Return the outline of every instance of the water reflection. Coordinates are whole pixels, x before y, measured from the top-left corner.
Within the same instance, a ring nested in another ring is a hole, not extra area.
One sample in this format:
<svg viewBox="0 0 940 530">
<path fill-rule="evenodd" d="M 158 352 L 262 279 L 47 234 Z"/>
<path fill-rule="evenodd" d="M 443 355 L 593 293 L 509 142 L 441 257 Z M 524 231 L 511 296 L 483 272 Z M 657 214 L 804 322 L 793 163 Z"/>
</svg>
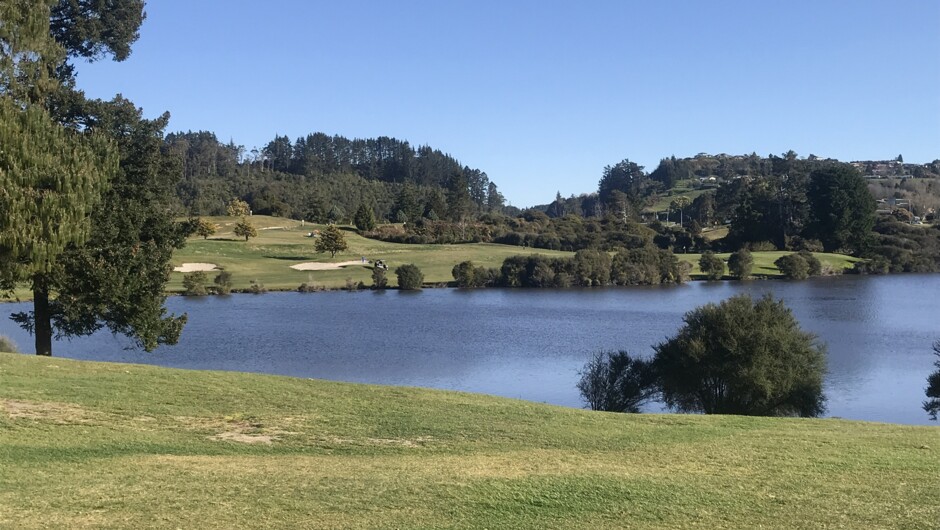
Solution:
<svg viewBox="0 0 940 530">
<path fill-rule="evenodd" d="M 634 354 L 650 355 L 653 346 L 676 332 L 686 311 L 745 291 L 755 297 L 770 292 L 784 299 L 804 328 L 819 335 L 829 348 L 829 372 L 826 381 L 830 415 L 857 419 L 928 424 L 927 417 L 920 409 L 926 377 L 931 369 L 930 345 L 940 334 L 931 293 L 940 292 L 940 275 L 905 275 L 901 276 L 820 278 L 801 282 L 770 281 L 695 283 L 681 286 L 579 290 L 426 290 L 420 293 L 370 292 L 285 293 L 196 299 L 172 298 L 168 305 L 173 312 L 189 312 L 190 321 L 178 346 L 161 348 L 152 354 L 123 350 L 130 342 L 106 333 L 55 345 L 56 354 L 73 358 L 146 363 L 185 368 L 236 370 L 383 384 L 410 385 L 473 391 L 576 407 L 581 405 L 575 386 L 578 370 L 596 349 L 626 349 Z M 14 303 L 0 307 L 0 330 L 28 349 L 31 340 L 4 317 L 19 308 Z"/>
</svg>

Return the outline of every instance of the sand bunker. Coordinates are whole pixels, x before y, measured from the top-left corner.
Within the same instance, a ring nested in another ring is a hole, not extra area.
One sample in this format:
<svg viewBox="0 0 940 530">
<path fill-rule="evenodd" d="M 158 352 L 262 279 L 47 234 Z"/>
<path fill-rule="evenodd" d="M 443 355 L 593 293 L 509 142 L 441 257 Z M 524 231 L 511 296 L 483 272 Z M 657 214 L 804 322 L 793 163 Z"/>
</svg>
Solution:
<svg viewBox="0 0 940 530">
<path fill-rule="evenodd" d="M 357 265 L 367 265 L 360 260 L 354 260 L 352 261 L 348 261 L 336 263 L 325 263 L 309 262 L 292 265 L 290 266 L 292 269 L 304 271 L 329 270 L 336 270 L 346 266 Z"/>
<path fill-rule="evenodd" d="M 201 271 L 210 271 L 215 270 L 219 267 L 215 264 L 207 263 L 184 263 L 178 267 L 174 267 L 173 271 L 187 273 Z"/>
</svg>

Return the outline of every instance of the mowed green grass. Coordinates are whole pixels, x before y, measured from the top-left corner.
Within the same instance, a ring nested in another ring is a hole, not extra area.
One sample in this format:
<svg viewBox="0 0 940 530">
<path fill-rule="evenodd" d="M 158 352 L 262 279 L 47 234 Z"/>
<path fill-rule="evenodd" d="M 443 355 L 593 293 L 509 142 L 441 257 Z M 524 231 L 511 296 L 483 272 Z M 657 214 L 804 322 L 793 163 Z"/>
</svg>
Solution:
<svg viewBox="0 0 940 530">
<path fill-rule="evenodd" d="M 0 353 L 0 528 L 539 528 L 912 528 L 936 528 L 940 518 L 940 430 L 935 428 L 827 420 L 671 415 L 625 415 L 593 412 L 472 394 L 409 388 L 371 386 L 227 372 L 183 371 L 136 365 L 83 362 Z"/>
<path fill-rule="evenodd" d="M 508 256 L 537 254 L 556 257 L 571 257 L 573 253 L 495 244 L 425 245 L 397 244 L 363 238 L 350 228 L 344 231 L 349 249 L 331 258 L 327 253 L 319 254 L 314 250 L 314 238 L 304 237 L 309 232 L 324 226 L 307 224 L 303 226 L 299 221 L 265 216 L 253 216 L 251 220 L 258 230 L 259 236 L 248 241 L 235 237 L 231 231 L 236 219 L 226 217 L 208 218 L 220 226 L 219 232 L 207 240 L 197 237 L 190 238 L 185 247 L 174 254 L 173 264 L 177 266 L 186 263 L 213 263 L 232 273 L 235 289 L 247 289 L 252 281 L 262 282 L 267 289 L 287 290 L 295 289 L 304 283 L 330 288 L 344 287 L 348 280 L 372 285 L 371 265 L 354 264 L 337 270 L 313 271 L 299 271 L 291 269 L 291 265 L 308 262 L 341 262 L 359 260 L 364 256 L 369 260 L 383 259 L 390 267 L 387 274 L 391 287 L 396 285 L 395 266 L 414 263 L 424 272 L 426 284 L 441 284 L 453 281 L 451 272 L 454 265 L 469 259 L 479 266 L 499 268 Z M 753 275 L 775 277 L 781 275 L 772 262 L 789 252 L 755 252 Z M 849 270 L 858 259 L 843 255 L 818 253 L 817 257 L 834 271 Z M 697 265 L 701 254 L 680 254 L 679 258 L 693 264 L 693 278 L 703 277 Z M 183 273 L 172 274 L 168 289 L 172 292 L 182 292 Z M 727 261 L 728 253 L 718 255 Z M 210 281 L 217 273 L 209 272 Z"/>
<path fill-rule="evenodd" d="M 333 288 L 345 286 L 347 279 L 372 285 L 371 265 L 352 265 L 337 270 L 315 271 L 298 271 L 290 268 L 291 265 L 308 262 L 340 262 L 360 260 L 363 256 L 372 261 L 382 259 L 389 265 L 387 277 L 393 287 L 397 281 L 393 270 L 400 265 L 413 263 L 422 270 L 426 283 L 433 284 L 454 281 L 451 272 L 455 264 L 468 260 L 486 267 L 500 267 L 506 257 L 523 254 L 540 254 L 548 256 L 571 256 L 571 253 L 493 244 L 425 245 L 398 244 L 368 239 L 360 236 L 352 228 L 344 231 L 349 249 L 331 258 L 328 253 L 318 254 L 314 248 L 314 238 L 304 237 L 310 231 L 324 229 L 322 225 L 305 224 L 289 219 L 253 215 L 250 220 L 258 229 L 258 237 L 249 239 L 237 238 L 231 231 L 237 219 L 228 217 L 208 218 L 221 227 L 218 233 L 207 240 L 198 237 L 190 238 L 185 247 L 174 253 L 173 264 L 177 266 L 186 263 L 213 263 L 232 273 L 235 289 L 246 289 L 252 280 L 260 281 L 269 289 L 295 289 L 303 283 Z M 168 291 L 182 291 L 182 273 L 173 273 L 168 287 Z M 209 272 L 210 281 L 216 274 Z"/>
<path fill-rule="evenodd" d="M 752 275 L 763 277 L 782 277 L 781 273 L 774 263 L 780 257 L 794 253 L 790 251 L 770 251 L 766 252 L 752 252 L 753 262 Z M 825 253 L 813 253 L 820 261 L 824 271 L 833 274 L 840 274 L 852 268 L 861 259 L 841 254 Z M 679 259 L 693 264 L 692 273 L 693 278 L 700 279 L 704 277 L 699 266 L 700 254 L 677 254 Z M 717 253 L 716 255 L 724 261 L 726 266 L 726 278 L 730 278 L 726 265 L 731 253 Z"/>
</svg>

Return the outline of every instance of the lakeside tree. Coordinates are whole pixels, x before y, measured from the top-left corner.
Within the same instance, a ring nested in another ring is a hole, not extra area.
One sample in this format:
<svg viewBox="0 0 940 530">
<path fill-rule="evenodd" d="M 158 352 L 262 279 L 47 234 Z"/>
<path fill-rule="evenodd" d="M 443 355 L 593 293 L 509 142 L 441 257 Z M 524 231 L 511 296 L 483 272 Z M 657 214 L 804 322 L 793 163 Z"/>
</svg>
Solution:
<svg viewBox="0 0 940 530">
<path fill-rule="evenodd" d="M 924 410 L 929 414 L 931 419 L 936 421 L 940 412 L 940 339 L 933 344 L 933 352 L 937 359 L 933 362 L 937 370 L 929 375 L 927 380 L 928 384 L 926 391 L 927 400 L 923 404 Z"/>
<path fill-rule="evenodd" d="M 209 219 L 199 218 L 196 225 L 195 229 L 195 233 L 200 236 L 206 239 L 210 236 L 215 234 L 218 229 L 218 225 L 208 220 Z"/>
<path fill-rule="evenodd" d="M 708 280 L 719 280 L 723 277 L 725 270 L 725 263 L 716 255 L 710 251 L 705 251 L 700 258 L 699 263 L 700 270 L 705 274 Z"/>
<path fill-rule="evenodd" d="M 415 264 L 406 264 L 396 268 L 395 272 L 397 277 L 399 288 L 403 290 L 420 290 L 423 283 L 424 276 L 420 269 Z"/>
<path fill-rule="evenodd" d="M 67 337 L 89 334 L 104 327 L 134 339 L 138 346 L 151 350 L 161 343 L 175 343 L 186 319 L 166 314 L 164 286 L 170 274 L 169 260 L 173 249 L 181 247 L 192 228 L 186 223 L 175 223 L 170 212 L 179 171 L 162 152 L 164 128 L 169 115 L 156 120 L 143 120 L 134 105 L 120 97 L 110 102 L 90 101 L 74 89 L 73 68 L 66 60 L 70 57 L 98 59 L 109 55 L 119 61 L 127 57 L 143 16 L 143 1 L 116 0 L 107 4 L 77 0 L 66 2 L 5 2 L 0 5 L 2 25 L 0 44 L 6 53 L 0 54 L 0 95 L 22 112 L 42 106 L 56 124 L 69 132 L 59 133 L 89 141 L 102 136 L 110 139 L 111 169 L 96 170 L 97 178 L 111 177 L 101 191 L 102 199 L 72 200 L 47 187 L 43 179 L 57 176 L 51 173 L 21 184 L 39 186 L 43 207 L 80 208 L 86 212 L 88 222 L 63 222 L 33 214 L 29 221 L 34 227 L 52 221 L 57 244 L 65 248 L 41 279 L 45 292 L 34 298 L 34 311 L 13 315 L 13 319 L 35 335 L 38 354 L 51 354 L 51 334 Z M 45 161 L 79 156 L 83 148 L 63 145 Z M 56 184 L 68 186 L 72 193 L 89 193 L 91 188 L 65 178 Z M 35 265 L 19 259 L 16 267 L 4 266 L 3 271 Z M 48 44 L 52 34 L 61 46 L 57 51 Z M 45 124 L 33 132 L 49 132 L 54 129 Z M 5 141 L 0 144 L 12 148 L 5 155 L 15 155 L 13 145 Z M 32 157 L 42 153 L 30 145 Z M 86 237 L 70 237 L 87 229 Z M 0 189 L 8 192 L 13 188 L 3 185 Z"/>
<path fill-rule="evenodd" d="M 328 225 L 319 235 L 316 240 L 314 245 L 316 252 L 320 253 L 329 252 L 332 258 L 338 252 L 346 251 L 348 247 L 345 237 L 340 229 L 334 225 Z"/>
<path fill-rule="evenodd" d="M 741 249 L 729 255 L 728 267 L 730 274 L 731 274 L 741 280 L 749 279 L 751 276 L 753 265 L 753 257 L 748 249 Z"/>
<path fill-rule="evenodd" d="M 257 230 L 251 222 L 245 217 L 241 217 L 239 221 L 235 225 L 233 229 L 234 234 L 239 237 L 244 237 L 246 242 L 251 237 L 257 237 Z"/>
<path fill-rule="evenodd" d="M 687 313 L 683 319 L 685 324 L 675 336 L 655 347 L 654 367 L 659 375 L 663 399 L 670 408 L 682 412 L 697 412 L 709 414 L 728 414 L 814 417 L 824 412 L 823 377 L 826 369 L 825 350 L 813 334 L 802 331 L 792 313 L 784 304 L 768 295 L 754 302 L 749 295 L 738 295 L 717 304 L 708 304 Z"/>
<path fill-rule="evenodd" d="M 595 353 L 581 371 L 577 387 L 585 403 L 593 410 L 616 412 L 638 413 L 643 405 L 654 399 L 658 394 L 658 378 L 653 367 L 652 361 L 631 357 L 628 352 L 620 350 L 615 352 L 605 351 Z"/>
<path fill-rule="evenodd" d="M 374 266 L 371 273 L 373 283 L 372 288 L 375 289 L 386 289 L 388 281 L 386 269 L 378 266 Z"/>
<path fill-rule="evenodd" d="M 797 253 L 782 256 L 773 263 L 787 279 L 800 280 L 808 278 L 810 274 L 810 268 L 809 264 L 804 257 Z"/>
</svg>

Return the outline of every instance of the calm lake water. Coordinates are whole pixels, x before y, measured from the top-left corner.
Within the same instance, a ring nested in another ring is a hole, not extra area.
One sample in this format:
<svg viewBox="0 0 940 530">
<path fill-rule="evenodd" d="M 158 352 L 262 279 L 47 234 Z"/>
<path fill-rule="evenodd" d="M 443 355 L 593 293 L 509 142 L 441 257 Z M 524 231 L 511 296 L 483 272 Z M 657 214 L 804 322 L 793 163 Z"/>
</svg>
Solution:
<svg viewBox="0 0 940 530">
<path fill-rule="evenodd" d="M 430 289 L 415 293 L 371 292 L 276 293 L 195 299 L 175 297 L 167 301 L 171 311 L 189 313 L 189 321 L 178 346 L 160 348 L 152 353 L 128 349 L 129 340 L 106 333 L 54 344 L 54 355 L 78 359 L 143 363 L 182 368 L 232 370 L 381 384 L 418 386 L 479 392 L 573 407 L 582 406 L 575 386 L 579 370 L 595 350 L 624 348 L 634 354 L 651 355 L 653 345 L 676 333 L 684 313 L 707 302 L 716 302 L 745 291 L 755 297 L 770 292 L 786 301 L 804 328 L 817 334 L 828 347 L 829 372 L 827 378 L 828 416 L 910 424 L 932 424 L 921 408 L 927 376 L 932 370 L 931 344 L 940 337 L 940 275 L 898 275 L 879 277 L 844 276 L 803 281 L 701 282 L 669 287 L 553 290 L 490 289 L 480 290 Z M 0 304 L 0 332 L 13 338 L 23 350 L 31 350 L 32 339 L 6 317 L 27 306 L 20 304 Z"/>
</svg>

